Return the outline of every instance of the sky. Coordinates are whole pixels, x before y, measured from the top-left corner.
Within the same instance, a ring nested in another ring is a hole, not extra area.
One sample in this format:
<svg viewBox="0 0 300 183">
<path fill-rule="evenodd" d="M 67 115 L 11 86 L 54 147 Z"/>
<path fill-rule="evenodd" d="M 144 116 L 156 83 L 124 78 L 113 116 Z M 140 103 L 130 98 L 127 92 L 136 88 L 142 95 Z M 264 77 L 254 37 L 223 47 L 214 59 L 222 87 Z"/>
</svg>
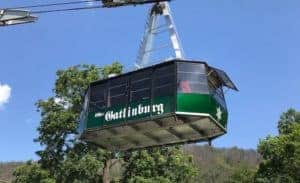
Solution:
<svg viewBox="0 0 300 183">
<path fill-rule="evenodd" d="M 170 4 L 187 59 L 205 60 L 211 65 L 225 70 L 239 88 L 239 92 L 227 91 L 227 103 L 229 111 L 228 133 L 214 141 L 213 145 L 217 147 L 236 147 L 255 150 L 260 139 L 265 138 L 268 134 L 277 135 L 277 122 L 281 113 L 291 107 L 300 110 L 300 76 L 299 72 L 300 64 L 300 0 L 294 0 L 191 0 L 176 0 Z M 38 135 L 36 129 L 39 125 L 40 115 L 36 110 L 35 102 L 40 99 L 46 99 L 52 95 L 57 70 L 80 64 L 95 64 L 99 66 L 107 65 L 114 61 L 118 60 L 128 68 L 132 67 L 136 57 L 139 42 L 143 34 L 148 6 L 139 6 L 114 9 L 101 9 L 76 12 L 47 14 L 39 15 L 39 20 L 35 23 L 0 28 L 0 123 L 1 127 L 0 136 L 0 161 L 22 161 L 32 159 L 38 159 L 34 152 L 42 148 L 32 140 Z M 39 1 L 25 0 L 1 0 L 0 7 L 11 7 L 39 3 Z M 46 0 L 42 3 L 57 2 Z"/>
</svg>

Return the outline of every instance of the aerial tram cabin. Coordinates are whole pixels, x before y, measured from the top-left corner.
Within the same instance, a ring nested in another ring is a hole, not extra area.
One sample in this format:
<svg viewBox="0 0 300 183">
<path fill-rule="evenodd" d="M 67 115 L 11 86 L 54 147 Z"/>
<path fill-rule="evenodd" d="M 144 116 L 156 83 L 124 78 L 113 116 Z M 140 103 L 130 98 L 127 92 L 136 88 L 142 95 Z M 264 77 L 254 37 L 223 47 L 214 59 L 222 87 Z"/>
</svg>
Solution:
<svg viewBox="0 0 300 183">
<path fill-rule="evenodd" d="M 68 2 L 44 4 L 29 6 L 14 9 L 8 8 L 0 9 L 0 26 L 4 26 L 34 22 L 38 19 L 33 14 L 90 9 L 95 8 L 115 8 L 123 6 L 152 4 L 147 20 L 144 35 L 140 45 L 137 59 L 135 65 L 138 70 L 91 83 L 85 96 L 79 131 L 81 140 L 93 143 L 103 148 L 114 151 L 139 149 L 149 147 L 206 141 L 210 141 L 226 133 L 227 128 L 228 114 L 223 90 L 225 86 L 230 89 L 237 90 L 235 85 L 224 71 L 210 66 L 206 62 L 185 60 L 184 54 L 168 2 L 172 0 L 97 0 L 101 5 L 82 7 L 67 7 L 60 9 L 42 9 L 34 11 L 23 10 L 23 8 L 35 8 L 71 5 L 86 2 Z M 175 59 L 146 67 L 153 53 L 170 45 L 175 54 L 170 57 Z M 154 48 L 153 39 L 168 31 L 171 44 L 163 44 Z M 166 22 L 162 24 L 159 20 L 160 16 Z"/>
<path fill-rule="evenodd" d="M 228 114 L 223 89 L 225 87 L 236 90 L 237 88 L 224 71 L 210 66 L 206 62 L 181 60 L 172 60 L 159 64 L 91 83 L 86 93 L 80 127 L 81 137 L 84 141 L 88 141 L 106 149 L 113 150 L 129 150 L 157 146 L 208 141 L 218 137 L 226 133 Z"/>
</svg>

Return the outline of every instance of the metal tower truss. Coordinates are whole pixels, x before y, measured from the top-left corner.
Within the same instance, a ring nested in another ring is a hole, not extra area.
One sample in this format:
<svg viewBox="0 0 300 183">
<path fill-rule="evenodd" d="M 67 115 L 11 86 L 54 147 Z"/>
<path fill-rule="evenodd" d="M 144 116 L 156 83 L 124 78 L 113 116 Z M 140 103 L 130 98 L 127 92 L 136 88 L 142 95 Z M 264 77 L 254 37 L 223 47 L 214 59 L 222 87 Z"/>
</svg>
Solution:
<svg viewBox="0 0 300 183">
<path fill-rule="evenodd" d="M 143 39 L 142 39 L 139 50 L 137 59 L 135 65 L 137 69 L 145 67 L 149 63 L 151 55 L 155 52 L 167 47 L 171 47 L 175 54 L 176 59 L 184 59 L 184 54 L 176 28 L 171 12 L 168 2 L 160 2 L 155 4 L 150 10 L 146 24 L 146 27 Z M 169 37 L 172 44 L 164 44 L 154 48 L 154 39 L 158 37 L 158 36 L 166 31 L 169 33 Z M 158 25 L 160 16 L 164 18 L 165 22 L 164 24 Z"/>
</svg>

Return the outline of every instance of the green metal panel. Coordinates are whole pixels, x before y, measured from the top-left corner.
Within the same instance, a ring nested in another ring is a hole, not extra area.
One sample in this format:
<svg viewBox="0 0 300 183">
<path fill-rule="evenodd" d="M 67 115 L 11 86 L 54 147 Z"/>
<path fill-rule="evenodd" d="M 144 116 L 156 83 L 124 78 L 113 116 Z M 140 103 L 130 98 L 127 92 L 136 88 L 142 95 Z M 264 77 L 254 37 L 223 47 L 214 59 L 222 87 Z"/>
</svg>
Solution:
<svg viewBox="0 0 300 183">
<path fill-rule="evenodd" d="M 193 113 L 202 113 L 211 115 L 214 119 L 218 121 L 225 129 L 227 125 L 228 115 L 227 109 L 226 109 L 219 104 L 218 103 L 211 95 L 207 94 L 186 93 L 178 93 L 177 96 L 177 107 L 176 111 L 178 112 Z"/>
<path fill-rule="evenodd" d="M 144 121 L 148 119 L 161 117 L 168 114 L 174 112 L 175 106 L 175 99 L 171 95 L 166 97 L 160 97 L 154 98 L 152 102 L 149 98 L 149 100 L 145 100 L 134 102 L 129 103 L 128 105 L 114 106 L 101 111 L 94 112 L 90 112 L 88 116 L 87 123 L 87 128 L 100 128 L 109 126 L 120 125 L 123 123 L 127 123 L 139 121 Z"/>
</svg>

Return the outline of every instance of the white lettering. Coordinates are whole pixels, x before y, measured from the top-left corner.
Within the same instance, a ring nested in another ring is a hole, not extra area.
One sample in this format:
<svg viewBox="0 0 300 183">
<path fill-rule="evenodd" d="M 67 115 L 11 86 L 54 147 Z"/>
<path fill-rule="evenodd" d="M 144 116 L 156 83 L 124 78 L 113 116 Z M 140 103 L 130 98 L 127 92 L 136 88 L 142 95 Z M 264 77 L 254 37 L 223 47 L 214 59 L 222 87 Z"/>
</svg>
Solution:
<svg viewBox="0 0 300 183">
<path fill-rule="evenodd" d="M 144 109 L 140 103 L 138 106 L 138 115 L 140 115 L 144 113 Z"/>
<path fill-rule="evenodd" d="M 156 105 L 156 106 L 158 110 L 157 114 L 159 115 L 164 113 L 164 105 L 163 104 L 160 104 Z"/>
<path fill-rule="evenodd" d="M 109 121 L 122 119 L 138 116 L 138 115 L 149 114 L 152 112 L 152 114 L 156 115 L 160 115 L 164 113 L 164 104 L 160 103 L 160 104 L 147 105 L 143 106 L 144 105 L 140 104 L 136 107 L 131 108 L 133 107 L 124 108 L 118 111 L 108 111 L 105 113 L 97 113 L 96 112 L 95 117 L 104 117 L 106 121 Z"/>
<path fill-rule="evenodd" d="M 132 116 L 136 116 L 137 114 L 137 108 L 133 108 L 132 111 Z"/>
<path fill-rule="evenodd" d="M 131 107 L 128 107 L 128 113 L 127 111 L 128 117 L 131 117 Z"/>
</svg>

